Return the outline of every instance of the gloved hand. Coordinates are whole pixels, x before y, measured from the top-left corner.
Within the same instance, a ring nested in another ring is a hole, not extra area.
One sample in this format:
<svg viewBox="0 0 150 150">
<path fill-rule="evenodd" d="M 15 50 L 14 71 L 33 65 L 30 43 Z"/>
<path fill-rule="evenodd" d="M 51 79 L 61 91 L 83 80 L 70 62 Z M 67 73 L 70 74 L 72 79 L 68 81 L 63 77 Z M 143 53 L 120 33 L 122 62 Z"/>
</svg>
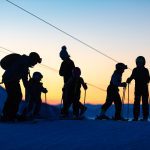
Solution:
<svg viewBox="0 0 150 150">
<path fill-rule="evenodd" d="M 85 82 L 84 86 L 83 86 L 86 91 L 88 88 L 86 83 Z"/>
<path fill-rule="evenodd" d="M 44 93 L 47 93 L 48 91 L 45 87 L 43 90 Z"/>
<path fill-rule="evenodd" d="M 127 85 L 126 81 L 125 83 L 124 81 L 122 84 L 122 87 L 126 87 Z"/>
<path fill-rule="evenodd" d="M 129 77 L 126 82 L 126 83 L 130 83 L 131 81 Z"/>
</svg>

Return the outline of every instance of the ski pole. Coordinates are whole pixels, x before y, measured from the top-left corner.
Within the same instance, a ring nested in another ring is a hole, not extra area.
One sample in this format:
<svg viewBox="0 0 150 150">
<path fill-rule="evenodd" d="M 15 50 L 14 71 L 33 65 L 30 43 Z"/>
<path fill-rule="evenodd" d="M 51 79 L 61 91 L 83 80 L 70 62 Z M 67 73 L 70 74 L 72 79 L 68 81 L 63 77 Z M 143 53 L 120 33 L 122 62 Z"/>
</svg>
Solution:
<svg viewBox="0 0 150 150">
<path fill-rule="evenodd" d="M 123 90 L 122 101 L 122 118 L 124 114 L 123 115 L 124 109 L 124 104 L 125 96 L 126 88 L 124 86 Z"/>
<path fill-rule="evenodd" d="M 150 84 L 148 84 L 148 98 L 149 110 L 150 113 L 150 96 L 149 93 L 150 95 L 149 88 L 150 90 L 149 86 Z M 148 115 L 149 115 L 149 114 L 148 113 Z"/>
<path fill-rule="evenodd" d="M 45 92 L 45 104 L 47 104 L 47 97 Z"/>
<path fill-rule="evenodd" d="M 62 96 L 60 102 L 60 113 L 62 108 L 63 103 L 64 91 L 64 86 L 62 89 Z"/>
<path fill-rule="evenodd" d="M 45 111 L 47 115 L 48 111 L 48 107 L 47 102 L 47 96 L 45 92 Z"/>
<path fill-rule="evenodd" d="M 84 104 L 85 106 L 86 98 L 86 91 L 85 89 L 84 98 Z"/>
<path fill-rule="evenodd" d="M 129 86 L 129 82 L 128 85 L 128 101 L 127 114 L 127 119 L 129 119 L 129 103 L 130 105 L 129 101 L 130 97 L 129 89 L 130 91 Z"/>
</svg>

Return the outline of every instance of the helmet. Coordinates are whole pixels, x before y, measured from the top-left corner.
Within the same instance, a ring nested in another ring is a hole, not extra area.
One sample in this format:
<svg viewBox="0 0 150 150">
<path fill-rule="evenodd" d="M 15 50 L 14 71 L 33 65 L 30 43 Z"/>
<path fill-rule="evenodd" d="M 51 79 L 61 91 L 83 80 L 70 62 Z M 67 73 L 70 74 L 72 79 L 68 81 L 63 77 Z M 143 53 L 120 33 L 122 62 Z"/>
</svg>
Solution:
<svg viewBox="0 0 150 150">
<path fill-rule="evenodd" d="M 116 66 L 116 70 L 123 70 L 127 69 L 127 65 L 126 65 L 123 63 L 117 63 Z"/>
<path fill-rule="evenodd" d="M 39 54 L 35 52 L 31 52 L 29 55 L 29 56 L 33 61 L 34 59 L 37 63 L 41 63 L 42 59 L 43 58 L 40 58 Z"/>
<path fill-rule="evenodd" d="M 67 47 L 66 46 L 62 46 L 61 49 L 60 54 L 59 54 L 62 60 L 63 59 L 64 60 L 65 59 L 70 57 L 70 56 L 67 51 Z"/>
<path fill-rule="evenodd" d="M 136 59 L 136 65 L 144 66 L 146 62 L 145 58 L 142 56 L 138 56 Z"/>
<path fill-rule="evenodd" d="M 73 76 L 78 77 L 81 75 L 81 71 L 79 67 L 75 67 L 72 71 Z"/>
<path fill-rule="evenodd" d="M 33 74 L 33 78 L 36 79 L 42 79 L 43 77 L 43 75 L 39 72 L 34 72 Z"/>
</svg>

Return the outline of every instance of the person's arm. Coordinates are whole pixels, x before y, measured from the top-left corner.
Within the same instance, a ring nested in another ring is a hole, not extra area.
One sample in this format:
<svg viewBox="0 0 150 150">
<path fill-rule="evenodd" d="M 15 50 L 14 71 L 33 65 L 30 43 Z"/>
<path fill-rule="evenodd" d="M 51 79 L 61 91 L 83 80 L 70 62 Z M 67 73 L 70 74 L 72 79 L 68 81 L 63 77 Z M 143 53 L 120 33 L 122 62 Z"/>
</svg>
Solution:
<svg viewBox="0 0 150 150">
<path fill-rule="evenodd" d="M 29 69 L 27 68 L 25 68 L 22 73 L 22 78 L 23 84 L 25 88 L 28 88 L 28 79 Z"/>
<path fill-rule="evenodd" d="M 75 65 L 73 61 L 72 62 L 71 64 L 73 69 L 75 68 Z"/>
<path fill-rule="evenodd" d="M 62 63 L 59 70 L 59 74 L 60 76 L 64 76 L 64 62 L 62 62 Z"/>
<path fill-rule="evenodd" d="M 41 87 L 41 92 L 46 93 L 48 92 L 48 90 L 42 86 Z"/>
<path fill-rule="evenodd" d="M 147 76 L 146 80 L 147 78 L 147 83 L 149 83 L 150 81 L 150 75 L 148 69 L 146 69 L 147 71 Z"/>
<path fill-rule="evenodd" d="M 128 78 L 126 82 L 129 83 L 135 78 L 135 68 L 132 72 L 131 76 Z"/>
<path fill-rule="evenodd" d="M 125 82 L 121 82 L 122 78 L 121 76 L 123 76 L 117 73 L 114 73 L 111 80 L 112 84 L 117 87 L 126 87 L 126 83 Z"/>
<path fill-rule="evenodd" d="M 82 77 L 81 80 L 81 85 L 83 86 L 84 90 L 87 90 L 88 89 L 87 85 L 84 81 Z"/>
</svg>

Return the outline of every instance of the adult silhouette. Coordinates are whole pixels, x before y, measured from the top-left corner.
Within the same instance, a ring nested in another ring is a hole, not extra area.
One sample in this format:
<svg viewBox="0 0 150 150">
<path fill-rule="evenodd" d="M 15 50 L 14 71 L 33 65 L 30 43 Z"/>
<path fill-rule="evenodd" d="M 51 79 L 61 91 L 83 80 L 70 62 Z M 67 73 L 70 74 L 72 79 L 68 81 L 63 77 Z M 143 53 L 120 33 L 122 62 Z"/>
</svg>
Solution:
<svg viewBox="0 0 150 150">
<path fill-rule="evenodd" d="M 25 87 L 25 91 L 28 91 L 28 83 L 29 67 L 34 67 L 37 63 L 41 63 L 42 59 L 40 58 L 39 54 L 35 52 L 31 52 L 28 57 L 27 55 L 11 54 L 6 56 L 1 60 L 1 64 L 2 68 L 5 68 L 5 71 L 2 77 L 2 82 L 4 83 L 8 96 L 4 105 L 3 112 L 2 120 L 6 121 L 13 120 L 16 118 L 16 114 L 18 110 L 19 104 L 22 99 L 22 93 L 20 85 L 20 80 L 22 79 L 24 87 Z M 4 66 L 6 67 L 3 67 Z"/>
</svg>

